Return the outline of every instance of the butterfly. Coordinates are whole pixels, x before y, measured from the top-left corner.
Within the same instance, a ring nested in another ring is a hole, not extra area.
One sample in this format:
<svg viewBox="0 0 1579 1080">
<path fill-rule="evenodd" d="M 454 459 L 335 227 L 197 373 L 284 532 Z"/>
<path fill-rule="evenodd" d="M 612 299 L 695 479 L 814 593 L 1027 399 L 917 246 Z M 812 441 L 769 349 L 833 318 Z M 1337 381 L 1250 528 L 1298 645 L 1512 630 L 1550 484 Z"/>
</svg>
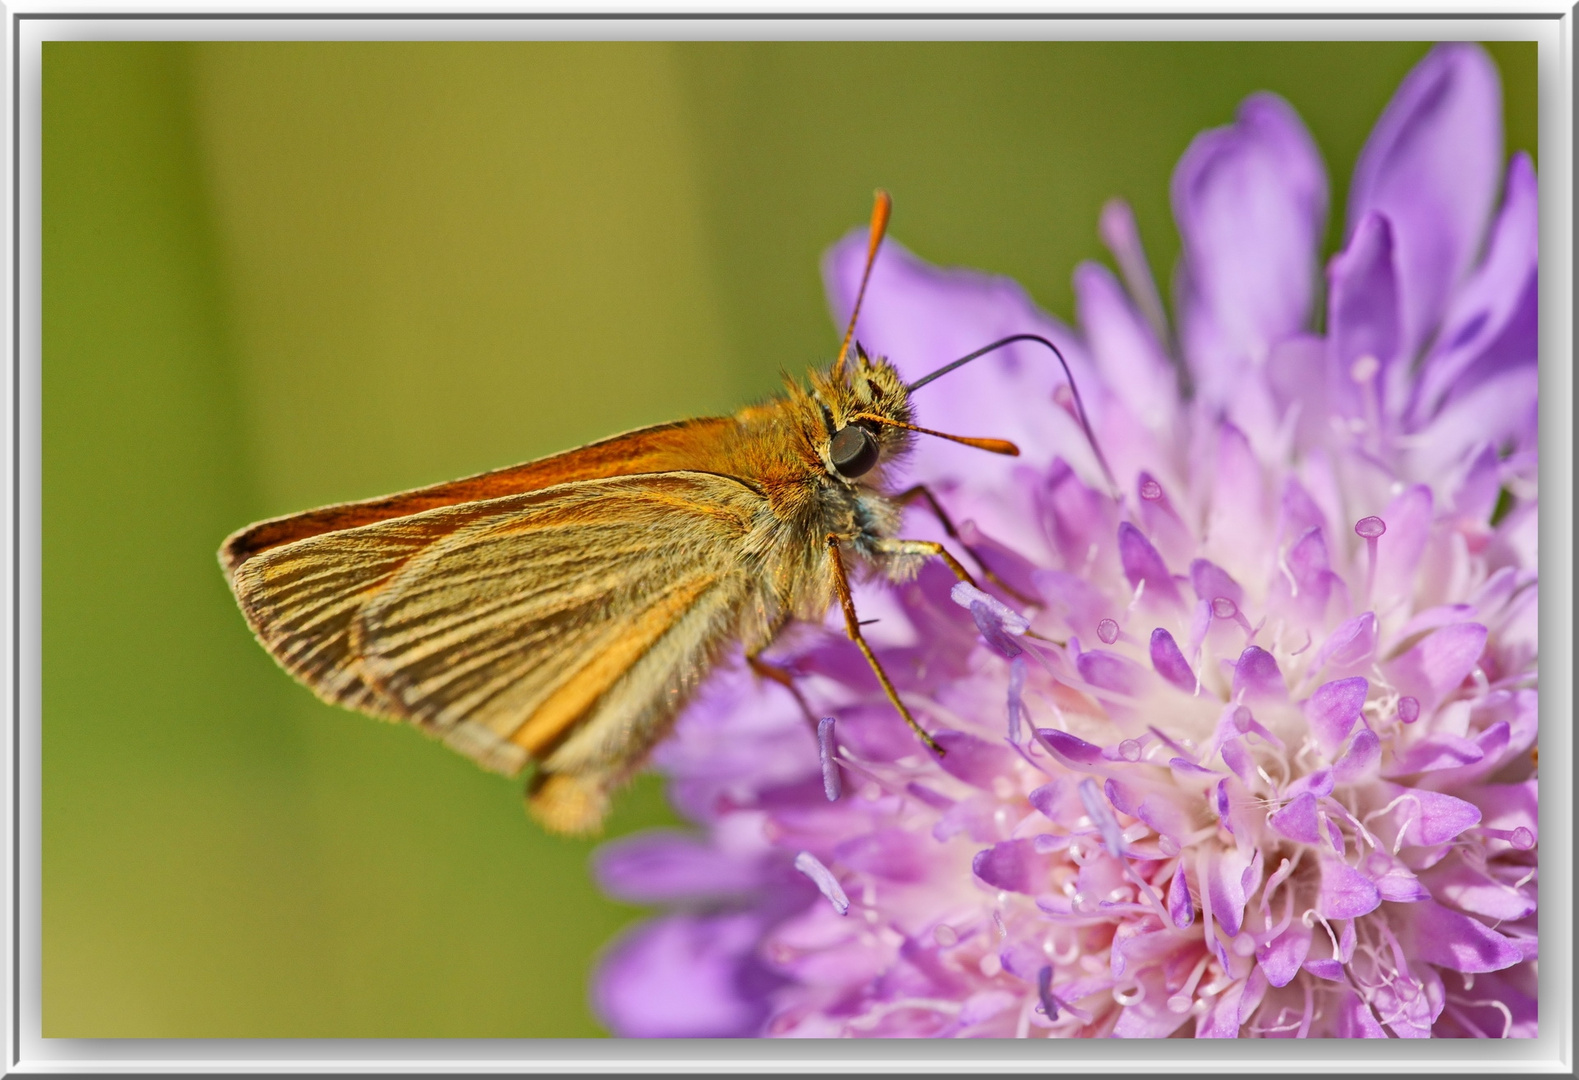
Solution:
<svg viewBox="0 0 1579 1080">
<path fill-rule="evenodd" d="M 550 831 L 579 835 L 599 830 L 614 792 L 638 769 L 711 669 L 731 649 L 741 647 L 753 670 L 794 690 L 792 677 L 758 656 L 791 619 L 818 621 L 838 602 L 849 638 L 865 656 L 889 700 L 929 750 L 943 751 L 915 719 L 862 635 L 849 585 L 852 568 L 903 582 L 934 556 L 974 585 L 972 574 L 939 542 L 896 537 L 906 502 L 925 498 L 957 541 L 946 514 L 926 489 L 890 490 L 891 469 L 922 433 L 1002 454 L 1019 453 L 1005 440 L 948 435 L 914 425 L 911 395 L 919 386 L 1014 340 L 1048 341 L 1029 333 L 1004 338 L 907 385 L 891 362 L 851 344 L 862 298 L 890 216 L 891 201 L 881 190 L 876 197 L 861 288 L 835 362 L 768 400 L 728 415 L 644 427 L 535 461 L 375 499 L 338 504 L 254 523 L 226 538 L 218 555 L 228 582 L 256 638 L 287 671 L 326 701 L 394 721 L 410 722 L 491 770 L 513 776 L 536 763 L 526 794 L 528 810 Z"/>
</svg>

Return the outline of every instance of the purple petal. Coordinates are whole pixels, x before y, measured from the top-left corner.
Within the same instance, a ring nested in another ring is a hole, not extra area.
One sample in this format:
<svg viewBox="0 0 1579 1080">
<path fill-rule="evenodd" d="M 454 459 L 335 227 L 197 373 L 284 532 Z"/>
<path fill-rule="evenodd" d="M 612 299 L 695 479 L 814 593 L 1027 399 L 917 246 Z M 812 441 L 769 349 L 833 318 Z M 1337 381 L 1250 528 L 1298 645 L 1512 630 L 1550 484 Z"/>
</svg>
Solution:
<svg viewBox="0 0 1579 1080">
<path fill-rule="evenodd" d="M 1474 1004 L 1460 1007 L 1444 1015 L 1432 1031 L 1436 1036 L 1454 1038 L 1491 1038 L 1533 1039 L 1537 1037 L 1539 1012 L 1537 990 L 1528 967 L 1514 967 L 1503 971 L 1480 974 L 1475 979 Z M 1466 1026 L 1465 1019 L 1474 1027 Z"/>
<path fill-rule="evenodd" d="M 1118 544 L 1120 557 L 1124 572 L 1132 587 L 1139 587 L 1144 581 L 1145 597 L 1180 606 L 1182 601 L 1172 577 L 1157 551 L 1138 529 L 1126 521 L 1118 526 Z"/>
<path fill-rule="evenodd" d="M 955 801 L 917 782 L 912 781 L 906 785 L 906 792 L 928 806 L 945 812 L 955 805 Z"/>
<path fill-rule="evenodd" d="M 1275 410 L 1274 415 L 1292 421 L 1295 447 L 1315 449 L 1328 441 L 1330 429 L 1329 421 L 1336 411 L 1327 403 L 1327 385 L 1329 377 L 1329 352 L 1326 338 L 1302 333 L 1285 339 L 1274 345 L 1262 370 Z M 1319 519 L 1304 522 L 1300 529 L 1326 524 L 1325 519 Z M 1299 530 L 1284 528 L 1283 535 L 1297 534 Z"/>
<path fill-rule="evenodd" d="M 597 848 L 591 867 L 601 889 L 614 898 L 627 903 L 641 905 L 702 900 L 749 892 L 764 883 L 761 867 L 756 861 L 727 854 L 700 837 L 668 830 L 655 830 L 611 840 Z"/>
<path fill-rule="evenodd" d="M 1302 966 L 1305 971 L 1323 980 L 1341 982 L 1345 979 L 1342 961 L 1336 958 L 1307 958 Z"/>
<path fill-rule="evenodd" d="M 1192 926 L 1195 916 L 1195 906 L 1185 874 L 1183 860 L 1178 863 L 1167 894 L 1167 905 L 1170 917 L 1175 927 L 1182 929 Z"/>
<path fill-rule="evenodd" d="M 1521 783 L 1507 784 L 1490 784 L 1463 791 L 1483 810 L 1483 823 L 1485 827 L 1511 831 L 1525 828 L 1538 843 L 1540 833 L 1539 816 L 1538 779 L 1532 778 Z"/>
<path fill-rule="evenodd" d="M 1190 576 L 1193 589 L 1199 599 L 1211 603 L 1214 599 L 1222 597 L 1232 601 L 1236 608 L 1242 608 L 1244 603 L 1243 589 L 1222 569 L 1206 559 L 1196 559 L 1190 565 Z"/>
<path fill-rule="evenodd" d="M 1398 637 L 1402 639 L 1422 634 L 1428 630 L 1433 630 L 1459 623 L 1474 621 L 1477 615 L 1477 609 L 1473 604 L 1457 603 L 1434 606 L 1419 612 L 1409 619 L 1398 632 Z"/>
<path fill-rule="evenodd" d="M 1399 353 L 1401 327 L 1391 228 L 1386 218 L 1374 213 L 1362 218 L 1344 251 L 1334 257 L 1328 269 L 1329 284 L 1328 313 L 1330 363 L 1327 399 L 1345 416 L 1367 417 L 1367 396 L 1372 410 L 1396 412 L 1401 404 L 1387 399 L 1388 373 Z"/>
<path fill-rule="evenodd" d="M 1219 427 L 1214 465 L 1215 481 L 1212 487 L 1206 534 L 1212 540 L 1209 550 L 1228 564 L 1236 567 L 1247 580 L 1271 571 L 1273 566 L 1272 519 L 1267 510 L 1262 467 L 1244 432 L 1232 423 L 1224 422 Z"/>
<path fill-rule="evenodd" d="M 1325 798 L 1332 793 L 1335 783 L 1331 770 L 1319 769 L 1295 780 L 1284 789 L 1284 796 L 1289 799 L 1300 793 L 1309 792 L 1319 799 Z"/>
<path fill-rule="evenodd" d="M 1486 627 L 1478 623 L 1464 623 L 1434 631 L 1402 655 L 1388 662 L 1384 667 L 1388 677 L 1400 693 L 1418 699 L 1421 715 L 1430 715 L 1445 696 L 1459 686 L 1476 667 L 1485 648 L 1488 632 Z"/>
<path fill-rule="evenodd" d="M 1257 962 L 1272 987 L 1283 987 L 1293 980 L 1305 962 L 1313 936 L 1313 929 L 1307 926 L 1298 918 L 1294 918 L 1281 934 L 1261 946 L 1257 951 Z"/>
<path fill-rule="evenodd" d="M 1051 820 L 1057 821 L 1056 804 L 1066 795 L 1066 785 L 1063 779 L 1055 779 L 1033 790 L 1028 796 L 1028 800 L 1034 808 Z"/>
<path fill-rule="evenodd" d="M 1521 318 L 1527 306 L 1532 316 L 1536 298 L 1532 287 L 1538 271 L 1539 220 L 1537 183 L 1532 163 L 1523 153 L 1514 155 L 1507 172 L 1503 205 L 1494 226 L 1485 259 L 1465 285 L 1454 294 L 1438 342 L 1421 371 L 1411 412 L 1412 426 L 1418 427 L 1435 414 L 1450 395 L 1470 388 L 1491 372 L 1509 363 L 1534 363 L 1536 356 L 1534 334 L 1518 334 L 1531 319 Z"/>
<path fill-rule="evenodd" d="M 1377 543 L 1375 586 L 1375 598 L 1379 607 L 1385 600 L 1396 599 L 1406 600 L 1413 595 L 1417 569 L 1428 538 L 1432 522 L 1432 492 L 1426 485 L 1418 484 L 1403 491 L 1391 501 L 1382 516 L 1386 523 L 1386 533 Z"/>
<path fill-rule="evenodd" d="M 1314 663 L 1315 669 L 1319 671 L 1329 664 L 1338 671 L 1350 669 L 1367 663 L 1374 654 L 1377 640 L 1377 622 L 1373 612 L 1366 612 L 1343 622 L 1337 627 L 1318 650 Z"/>
<path fill-rule="evenodd" d="M 1334 765 L 1333 774 L 1336 780 L 1346 783 L 1353 783 L 1369 775 L 1380 761 L 1381 747 L 1379 737 L 1366 727 L 1357 733 L 1346 750 Z"/>
<path fill-rule="evenodd" d="M 1233 680 L 1233 694 L 1235 699 L 1248 701 L 1265 700 L 1276 701 L 1286 699 L 1286 684 L 1275 659 L 1271 653 L 1256 646 L 1250 646 L 1243 651 L 1236 665 Z"/>
<path fill-rule="evenodd" d="M 1308 593 L 1316 591 L 1331 566 L 1322 526 L 1314 526 L 1302 533 L 1290 548 L 1287 559 L 1289 568 L 1301 592 Z"/>
<path fill-rule="evenodd" d="M 1400 938 L 1408 955 L 1454 971 L 1469 973 L 1498 971 L 1523 960 L 1522 950 L 1511 940 L 1472 918 L 1444 907 L 1431 900 L 1424 900 L 1402 909 Z"/>
<path fill-rule="evenodd" d="M 1055 755 L 1076 764 L 1094 764 L 1104 760 L 1101 748 L 1066 732 L 1055 729 L 1037 729 L 1037 736 Z"/>
<path fill-rule="evenodd" d="M 1259 1005 L 1267 987 L 1267 981 L 1258 968 L 1252 968 L 1247 977 L 1235 983 L 1222 993 L 1198 1023 L 1196 1038 L 1238 1038 L 1245 1023 Z"/>
<path fill-rule="evenodd" d="M 1500 85 L 1494 64 L 1479 47 L 1465 44 L 1439 45 L 1407 76 L 1377 124 L 1358 161 L 1350 191 L 1349 234 L 1372 212 L 1384 213 L 1393 225 L 1400 285 L 1404 354 L 1413 354 L 1438 323 L 1452 288 L 1462 280 L 1482 242 L 1500 177 L 1503 146 Z"/>
<path fill-rule="evenodd" d="M 780 982 L 760 967 L 753 952 L 763 928 L 755 915 L 734 914 L 719 916 L 678 915 L 645 922 L 619 939 L 602 959 L 594 979 L 593 998 L 597 1014 L 616 1036 L 631 1038 L 704 1038 L 753 1036 L 758 1034 L 770 1008 L 769 991 Z"/>
<path fill-rule="evenodd" d="M 1488 444 L 1481 447 L 1453 495 L 1452 504 L 1455 515 L 1476 523 L 1487 523 L 1495 508 L 1501 485 L 1501 462 L 1494 447 Z"/>
<path fill-rule="evenodd" d="M 1108 540 L 1116 526 L 1114 500 L 1083 483 L 1069 465 L 1060 458 L 1054 462 L 1036 491 L 1037 499 L 1036 516 L 1068 565 L 1083 566 L 1092 550 L 1097 551 L 1099 567 L 1110 557 L 1113 546 Z M 1103 615 L 1119 614 L 1118 609 L 1104 609 Z M 1046 576 L 1057 572 L 1041 571 Z"/>
<path fill-rule="evenodd" d="M 1229 848 L 1208 861 L 1206 888 L 1211 901 L 1212 916 L 1230 937 L 1237 936 L 1241 928 L 1246 901 L 1245 879 L 1251 860 L 1236 848 Z"/>
<path fill-rule="evenodd" d="M 934 864 L 935 847 L 920 835 L 897 827 L 887 827 L 840 842 L 833 850 L 833 858 L 850 869 L 891 881 L 902 882 L 916 882 L 926 880 Z"/>
<path fill-rule="evenodd" d="M 1075 268 L 1074 283 L 1080 325 L 1108 385 L 1123 399 L 1135 417 L 1152 429 L 1165 427 L 1179 407 L 1177 379 L 1155 336 L 1155 330 L 1141 318 L 1110 271 L 1099 263 L 1085 262 Z"/>
<path fill-rule="evenodd" d="M 1373 879 L 1383 900 L 1393 902 L 1413 902 L 1429 898 L 1431 894 L 1405 865 L 1396 859 L 1389 859 L 1383 853 L 1377 852 L 1368 857 L 1367 866 L 1372 862 L 1385 863 L 1385 868 L 1379 874 L 1372 870 Z"/>
<path fill-rule="evenodd" d="M 1382 903 L 1380 893 L 1374 882 L 1338 857 L 1327 855 L 1321 859 L 1321 887 L 1316 906 L 1319 914 L 1328 919 L 1350 919 L 1369 913 Z"/>
<path fill-rule="evenodd" d="M 1338 1038 L 1387 1038 L 1386 1033 L 1363 1000 L 1351 989 L 1344 987 L 1339 990 L 1339 999 L 1335 1004 L 1336 1015 L 1332 1035 Z"/>
<path fill-rule="evenodd" d="M 1434 475 L 1452 467 L 1475 448 L 1485 444 L 1534 449 L 1538 415 L 1539 374 L 1534 365 L 1523 365 L 1502 372 L 1451 398 L 1425 428 L 1416 434 L 1411 457 L 1412 470 L 1421 475 Z"/>
<path fill-rule="evenodd" d="M 1004 841 L 977 853 L 973 860 L 972 868 L 977 877 L 996 888 L 1024 894 L 1030 894 L 1045 891 L 1051 886 L 1050 870 L 1052 865 L 1052 857 L 1037 852 L 1032 841 L 1028 839 Z"/>
<path fill-rule="evenodd" d="M 1181 562 L 1190 558 L 1197 546 L 1197 540 L 1192 530 L 1180 517 L 1164 487 L 1146 469 L 1137 472 L 1136 492 L 1139 504 L 1138 511 L 1141 528 L 1152 541 L 1165 561 L 1173 560 Z"/>
<path fill-rule="evenodd" d="M 1421 740 L 1396 755 L 1383 775 L 1394 777 L 1457 768 L 1480 761 L 1485 755 L 1475 741 L 1446 733 L 1441 733 Z"/>
<path fill-rule="evenodd" d="M 1103 206 L 1099 218 L 1098 230 L 1104 244 L 1113 255 L 1123 277 L 1128 292 L 1146 319 L 1157 338 L 1167 337 L 1167 322 L 1161 299 L 1146 256 L 1132 208 L 1123 198 L 1111 198 Z"/>
<path fill-rule="evenodd" d="M 1382 781 L 1382 788 L 1395 804 L 1386 819 L 1394 824 L 1394 831 L 1389 840 L 1399 838 L 1404 846 L 1430 846 L 1449 842 L 1465 830 L 1481 822 L 1481 810 L 1474 804 L 1447 794 L 1422 788 L 1408 788 Z"/>
<path fill-rule="evenodd" d="M 1149 677 L 1144 668 L 1126 656 L 1106 650 L 1095 649 L 1081 653 L 1075 664 L 1082 678 L 1095 687 L 1128 696 L 1135 696 L 1143 690 Z"/>
<path fill-rule="evenodd" d="M 934 737 L 945 753 L 938 763 L 944 771 L 978 788 L 991 790 L 996 779 L 1014 774 L 1014 756 L 1012 751 L 998 743 L 990 742 L 964 732 L 943 729 L 934 733 Z"/>
<path fill-rule="evenodd" d="M 1460 858 L 1451 858 L 1423 872 L 1423 879 L 1431 894 L 1461 910 L 1497 921 L 1516 921 L 1536 911 L 1537 906 L 1533 883 L 1525 891 L 1493 878 Z"/>
<path fill-rule="evenodd" d="M 1105 591 L 1076 575 L 1056 570 L 1038 570 L 1032 576 L 1034 587 L 1047 600 L 1050 610 L 1063 619 L 1071 631 L 1078 634 L 1088 632 L 1106 619 L 1114 619 L 1123 614 L 1122 607 L 1114 602 Z"/>
<path fill-rule="evenodd" d="M 1172 180 L 1172 202 L 1184 245 L 1185 296 L 1181 318 L 1185 348 L 1205 399 L 1217 403 L 1232 397 L 1234 375 L 1245 362 L 1261 361 L 1273 343 L 1302 329 L 1311 311 L 1316 253 L 1326 214 L 1326 173 L 1317 150 L 1297 115 L 1284 101 L 1270 94 L 1254 94 L 1242 104 L 1232 126 L 1198 134 L 1180 161 Z"/>
<path fill-rule="evenodd" d="M 1193 692 L 1195 687 L 1195 675 L 1169 631 L 1160 627 L 1153 630 L 1150 640 L 1150 655 L 1154 670 L 1177 688 L 1188 693 Z"/>
<path fill-rule="evenodd" d="M 1323 683 L 1303 705 L 1307 721 L 1320 746 L 1331 760 L 1359 718 L 1369 692 L 1369 683 L 1365 678 L 1356 677 Z"/>
<path fill-rule="evenodd" d="M 1234 737 L 1223 742 L 1220 752 L 1224 762 L 1242 781 L 1248 782 L 1255 775 L 1256 763 L 1246 746 L 1242 738 Z"/>
<path fill-rule="evenodd" d="M 1300 795 L 1269 817 L 1268 822 L 1273 828 L 1286 837 L 1305 843 L 1314 844 L 1320 841 L 1318 826 L 1316 796 L 1307 792 Z"/>
<path fill-rule="evenodd" d="M 1324 529 L 1328 523 L 1325 515 L 1304 486 L 1293 475 L 1285 477 L 1280 505 L 1278 530 L 1281 537 L 1298 537 L 1313 529 Z"/>
</svg>

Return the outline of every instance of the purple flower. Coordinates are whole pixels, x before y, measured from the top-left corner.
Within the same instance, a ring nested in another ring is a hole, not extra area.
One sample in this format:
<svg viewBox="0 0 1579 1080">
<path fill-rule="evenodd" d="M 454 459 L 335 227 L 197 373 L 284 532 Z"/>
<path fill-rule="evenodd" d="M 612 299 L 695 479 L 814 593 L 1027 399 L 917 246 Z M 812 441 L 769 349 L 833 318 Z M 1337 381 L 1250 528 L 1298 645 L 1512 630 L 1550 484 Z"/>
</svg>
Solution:
<svg viewBox="0 0 1579 1080">
<path fill-rule="evenodd" d="M 1030 344 L 1003 349 L 955 376 L 955 392 L 918 391 L 916 406 L 928 427 L 1015 439 L 1024 456 L 1004 461 L 924 440 L 911 465 L 957 520 L 963 542 L 1011 588 L 982 592 L 929 565 L 911 585 L 860 589 L 856 600 L 888 672 L 948 753 L 937 760 L 909 734 L 836 626 L 786 637 L 774 652 L 827 723 L 820 748 L 793 696 L 736 670 L 717 677 L 654 758 L 701 836 L 640 835 L 602 848 L 598 871 L 614 896 L 672 907 L 612 947 L 597 977 L 597 1007 L 622 1035 L 1296 1037 L 1533 1036 L 1536 1032 L 1537 778 L 1536 193 L 1533 167 L 1522 155 L 1502 170 L 1499 88 L 1489 59 L 1472 45 L 1437 47 L 1406 79 L 1360 156 L 1343 249 L 1317 278 L 1328 191 L 1317 149 L 1290 106 L 1269 94 L 1247 99 L 1232 125 L 1199 135 L 1175 171 L 1172 201 L 1184 244 L 1174 329 L 1166 325 L 1127 207 L 1111 203 L 1100 225 L 1124 280 L 1093 263 L 1076 269 L 1079 334 L 1041 313 L 1012 281 L 931 267 L 893 244 L 876 265 L 860 336 L 913 377 L 1008 333 L 1043 333 L 1064 350 L 1118 490 L 1111 489 L 1056 364 Z M 848 312 L 866 242 L 855 234 L 831 251 L 826 270 L 836 313 Z M 913 535 L 942 535 L 920 511 L 906 521 Z"/>
</svg>

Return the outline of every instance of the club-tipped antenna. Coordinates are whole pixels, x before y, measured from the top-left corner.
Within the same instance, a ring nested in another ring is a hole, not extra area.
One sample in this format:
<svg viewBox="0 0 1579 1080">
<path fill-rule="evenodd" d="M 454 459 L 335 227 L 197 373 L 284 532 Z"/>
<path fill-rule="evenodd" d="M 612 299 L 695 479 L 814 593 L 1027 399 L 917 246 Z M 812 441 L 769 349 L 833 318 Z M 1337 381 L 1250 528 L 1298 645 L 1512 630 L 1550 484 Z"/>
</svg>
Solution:
<svg viewBox="0 0 1579 1080">
<path fill-rule="evenodd" d="M 1066 360 L 1059 349 L 1049 340 L 1037 334 L 1022 333 L 1004 337 L 939 368 L 908 385 L 907 391 L 912 392 L 973 360 L 1016 342 L 1027 341 L 1039 343 L 1052 351 L 1062 367 L 1072 394 L 1078 421 L 1110 486 L 1111 491 L 1117 496 L 1119 487 L 1091 428 L 1079 391 Z"/>
<path fill-rule="evenodd" d="M 898 428 L 936 437 L 1006 456 L 1019 456 L 1020 451 L 1013 442 L 1001 439 L 963 436 L 950 434 L 867 412 L 861 412 L 850 417 L 851 422 L 865 421 Z"/>
<path fill-rule="evenodd" d="M 874 205 L 870 225 L 869 245 L 862 276 L 855 302 L 832 372 L 835 379 L 842 378 L 848 351 L 854 332 L 861 305 L 879 247 L 883 239 L 891 212 L 891 200 L 887 192 L 879 188 L 874 195 Z"/>
</svg>

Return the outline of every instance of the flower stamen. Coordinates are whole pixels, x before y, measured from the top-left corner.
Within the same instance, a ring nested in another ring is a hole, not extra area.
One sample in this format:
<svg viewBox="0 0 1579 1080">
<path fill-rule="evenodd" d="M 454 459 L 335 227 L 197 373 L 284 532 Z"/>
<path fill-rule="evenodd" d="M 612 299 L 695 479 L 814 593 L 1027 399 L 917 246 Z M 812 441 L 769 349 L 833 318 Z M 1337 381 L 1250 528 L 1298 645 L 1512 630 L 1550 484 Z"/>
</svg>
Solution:
<svg viewBox="0 0 1579 1080">
<path fill-rule="evenodd" d="M 1378 554 L 1378 540 L 1386 532 L 1387 524 L 1380 516 L 1365 516 L 1358 520 L 1354 527 L 1355 533 L 1365 540 L 1367 545 L 1367 567 L 1364 592 L 1365 603 L 1368 607 L 1372 602 Z"/>
</svg>

